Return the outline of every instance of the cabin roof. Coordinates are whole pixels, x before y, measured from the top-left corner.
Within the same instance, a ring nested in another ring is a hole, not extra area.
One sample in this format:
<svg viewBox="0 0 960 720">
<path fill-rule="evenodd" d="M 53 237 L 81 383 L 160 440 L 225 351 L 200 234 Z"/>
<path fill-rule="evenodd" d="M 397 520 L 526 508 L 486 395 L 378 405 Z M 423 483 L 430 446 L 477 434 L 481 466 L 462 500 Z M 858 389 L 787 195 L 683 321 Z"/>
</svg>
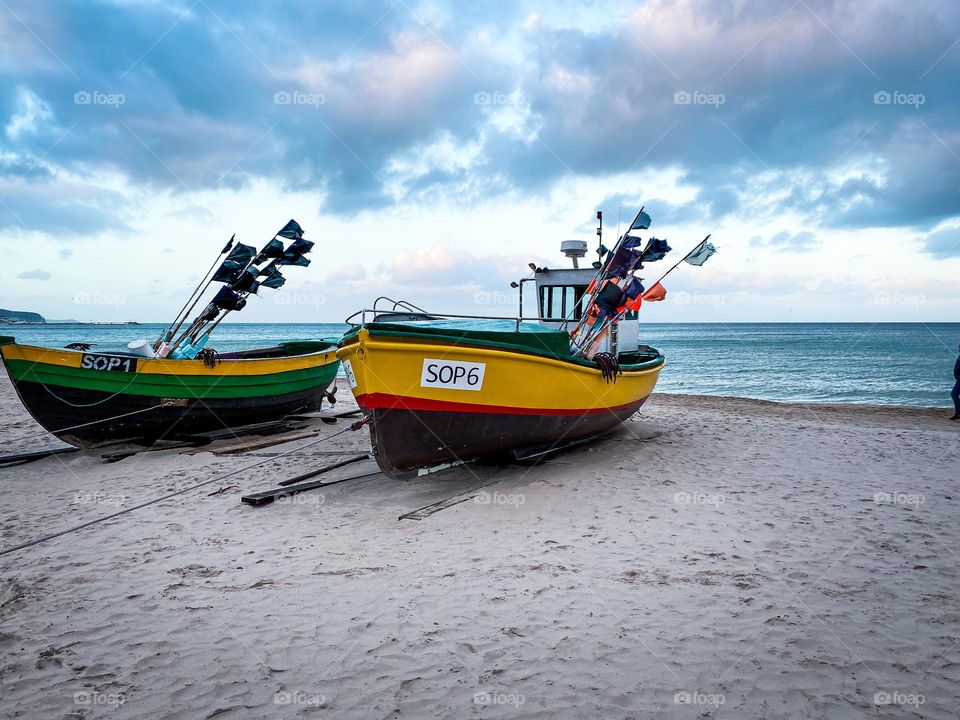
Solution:
<svg viewBox="0 0 960 720">
<path fill-rule="evenodd" d="M 571 286 L 580 285 L 587 286 L 594 278 L 597 271 L 591 267 L 577 269 L 573 268 L 548 269 L 536 272 L 535 277 L 538 286 Z"/>
</svg>

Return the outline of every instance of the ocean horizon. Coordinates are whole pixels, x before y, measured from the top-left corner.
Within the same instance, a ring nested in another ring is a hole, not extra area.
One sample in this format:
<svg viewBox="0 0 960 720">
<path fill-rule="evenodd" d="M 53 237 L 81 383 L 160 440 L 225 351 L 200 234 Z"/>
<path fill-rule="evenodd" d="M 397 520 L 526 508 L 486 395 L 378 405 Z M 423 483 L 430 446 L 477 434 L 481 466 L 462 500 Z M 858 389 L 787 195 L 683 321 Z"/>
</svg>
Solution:
<svg viewBox="0 0 960 720">
<path fill-rule="evenodd" d="M 657 386 L 657 392 L 729 396 L 787 402 L 850 403 L 949 408 L 953 365 L 960 340 L 960 323 L 832 323 L 791 322 L 783 323 L 650 323 L 641 325 L 641 342 L 659 348 L 668 359 Z M 0 328 L 0 333 L 14 336 L 19 343 L 60 348 L 71 342 L 90 342 L 96 352 L 122 351 L 128 342 L 139 338 L 154 339 L 167 325 L 158 322 L 132 325 L 80 324 L 11 325 Z M 223 323 L 212 338 L 209 346 L 224 352 L 294 340 L 310 340 L 339 337 L 348 326 L 343 323 Z"/>
</svg>

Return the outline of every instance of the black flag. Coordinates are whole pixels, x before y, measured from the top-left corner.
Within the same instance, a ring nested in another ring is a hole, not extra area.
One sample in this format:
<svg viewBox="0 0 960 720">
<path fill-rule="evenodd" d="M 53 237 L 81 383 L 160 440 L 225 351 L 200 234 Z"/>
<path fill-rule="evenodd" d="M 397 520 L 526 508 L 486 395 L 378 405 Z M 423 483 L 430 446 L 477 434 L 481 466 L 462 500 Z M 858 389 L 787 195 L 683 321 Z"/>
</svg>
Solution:
<svg viewBox="0 0 960 720">
<path fill-rule="evenodd" d="M 284 249 L 283 243 L 275 238 L 267 243 L 257 256 L 255 260 L 255 264 L 260 264 L 269 259 L 275 259 L 283 255 Z"/>
<path fill-rule="evenodd" d="M 246 303 L 235 291 L 223 286 L 211 302 L 212 305 L 225 310 L 240 310 Z"/>
<path fill-rule="evenodd" d="M 302 237 L 303 231 L 300 225 L 292 218 L 276 235 L 280 237 L 297 240 Z"/>
<path fill-rule="evenodd" d="M 256 289 L 260 284 L 256 279 L 258 271 L 254 268 L 249 268 L 241 274 L 237 281 L 232 284 L 231 289 L 237 292 L 256 293 Z"/>
</svg>

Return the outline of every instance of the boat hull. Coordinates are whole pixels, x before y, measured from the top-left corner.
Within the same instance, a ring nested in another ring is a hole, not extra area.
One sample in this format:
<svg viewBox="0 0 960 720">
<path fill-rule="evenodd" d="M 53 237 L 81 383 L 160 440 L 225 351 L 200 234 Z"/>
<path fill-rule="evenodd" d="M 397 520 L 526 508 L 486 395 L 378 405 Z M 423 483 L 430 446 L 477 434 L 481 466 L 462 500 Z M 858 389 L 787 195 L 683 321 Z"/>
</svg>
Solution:
<svg viewBox="0 0 960 720">
<path fill-rule="evenodd" d="M 375 458 L 385 474 L 402 477 L 424 467 L 534 449 L 544 451 L 607 433 L 635 413 L 652 393 L 664 359 L 628 368 L 613 382 L 608 383 L 596 367 L 512 348 L 470 343 L 462 339 L 449 343 L 395 333 L 378 334 L 377 329 L 365 327 L 343 341 L 339 353 L 358 404 L 371 419 L 370 429 Z M 478 379 L 474 388 L 431 385 L 430 379 L 444 368 L 475 368 Z"/>
<path fill-rule="evenodd" d="M 176 439 L 202 432 L 214 431 L 279 419 L 291 413 L 318 409 L 325 393 L 335 379 L 339 363 L 332 347 L 324 351 L 289 357 L 224 360 L 211 367 L 200 361 L 151 359 L 32 347 L 10 343 L 0 346 L 0 351 L 12 383 L 26 409 L 44 428 L 66 442 L 79 447 L 93 447 L 123 441 L 150 443 L 162 439 Z M 120 368 L 105 369 L 116 363 Z"/>
<path fill-rule="evenodd" d="M 370 411 L 373 419 L 371 430 L 377 460 L 383 472 L 399 477 L 417 468 L 487 456 L 516 455 L 521 451 L 544 452 L 601 435 L 613 429 L 640 409 L 646 397 L 629 406 L 600 414 L 578 415 L 516 414 L 433 410 L 408 410 L 400 408 L 377 408 Z"/>
</svg>

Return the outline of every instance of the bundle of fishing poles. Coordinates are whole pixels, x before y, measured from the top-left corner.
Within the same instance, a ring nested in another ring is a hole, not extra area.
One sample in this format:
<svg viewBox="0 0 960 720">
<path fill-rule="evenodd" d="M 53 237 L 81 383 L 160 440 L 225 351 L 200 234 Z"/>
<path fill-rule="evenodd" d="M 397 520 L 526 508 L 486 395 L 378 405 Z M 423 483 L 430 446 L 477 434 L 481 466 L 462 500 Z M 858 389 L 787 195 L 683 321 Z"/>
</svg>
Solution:
<svg viewBox="0 0 960 720">
<path fill-rule="evenodd" d="M 259 252 L 252 246 L 234 242 L 235 235 L 230 238 L 174 320 L 154 343 L 152 348 L 156 358 L 195 359 L 204 348 L 212 332 L 229 313 L 244 309 L 248 297 L 262 287 L 278 289 L 287 281 L 280 271 L 281 266 L 309 266 L 310 260 L 304 256 L 315 246 L 313 242 L 303 239 L 303 229 L 292 218 Z M 223 283 L 220 289 L 199 314 L 183 329 L 184 324 L 212 283 Z M 286 247 L 280 238 L 292 241 Z"/>
<path fill-rule="evenodd" d="M 634 230 L 647 230 L 651 223 L 651 219 L 642 206 L 636 217 L 611 252 L 602 245 L 602 229 L 598 229 L 600 262 L 596 275 L 586 290 L 591 297 L 576 326 L 571 332 L 571 352 L 576 357 L 595 358 L 613 326 L 622 321 L 628 312 L 638 310 L 646 291 L 636 273 L 643 268 L 643 263 L 661 260 L 672 250 L 666 241 L 651 236 L 643 250 L 639 250 L 642 240 L 629 234 Z M 708 242 L 710 234 L 649 287 L 651 291 L 684 261 L 701 266 L 717 249 Z M 602 223 L 602 213 L 598 212 L 598 220 Z"/>
</svg>

